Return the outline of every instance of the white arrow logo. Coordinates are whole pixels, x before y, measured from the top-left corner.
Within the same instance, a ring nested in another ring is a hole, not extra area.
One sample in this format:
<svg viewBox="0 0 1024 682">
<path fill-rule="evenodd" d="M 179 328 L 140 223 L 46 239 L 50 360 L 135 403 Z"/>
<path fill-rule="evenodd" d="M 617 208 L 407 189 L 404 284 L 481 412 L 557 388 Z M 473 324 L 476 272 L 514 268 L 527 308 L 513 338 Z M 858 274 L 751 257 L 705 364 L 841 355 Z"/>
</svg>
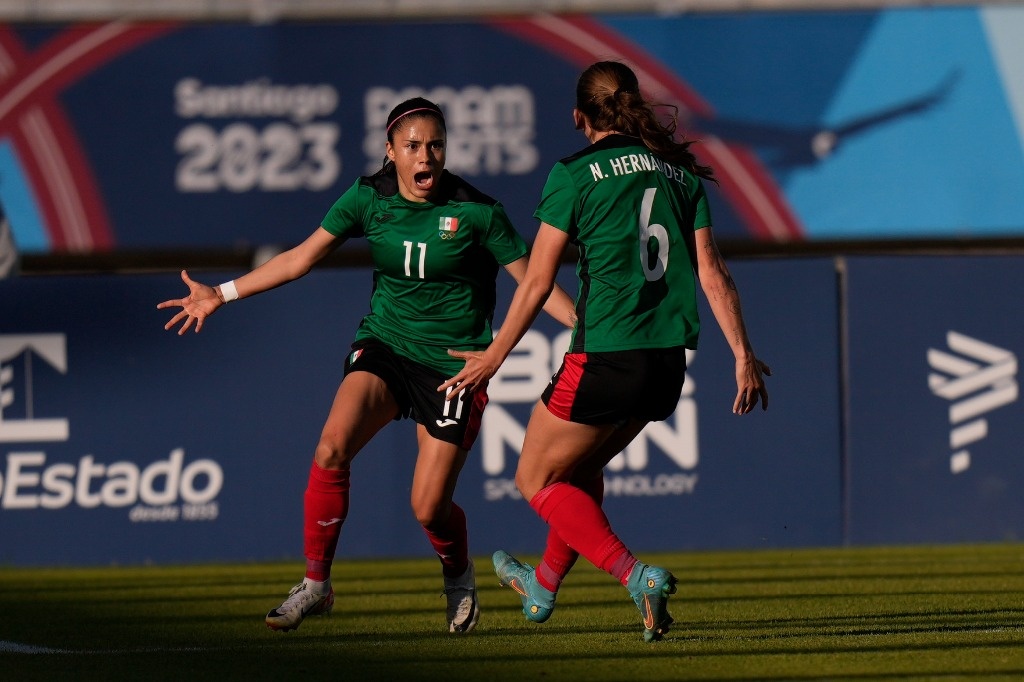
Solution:
<svg viewBox="0 0 1024 682">
<path fill-rule="evenodd" d="M 11 442 L 52 441 L 57 442 L 69 440 L 69 429 L 68 420 L 64 418 L 42 419 L 33 415 L 33 357 L 37 356 L 62 374 L 67 374 L 67 361 L 66 338 L 64 334 L 33 334 L 29 335 L 0 335 L 0 443 Z M 25 419 L 13 419 L 4 416 L 3 411 L 14 404 L 15 398 L 13 361 L 18 358 L 24 358 L 24 371 Z"/>
<path fill-rule="evenodd" d="M 949 409 L 951 459 L 950 466 L 952 474 L 961 473 L 970 467 L 970 454 L 964 447 L 985 438 L 988 433 L 988 421 L 981 416 L 1014 401 L 1018 398 L 1017 358 L 1009 351 L 950 330 L 947 334 L 947 346 L 959 356 L 939 349 L 928 349 L 927 356 L 929 365 L 935 372 L 929 373 L 928 386 L 934 394 L 952 402 Z"/>
</svg>

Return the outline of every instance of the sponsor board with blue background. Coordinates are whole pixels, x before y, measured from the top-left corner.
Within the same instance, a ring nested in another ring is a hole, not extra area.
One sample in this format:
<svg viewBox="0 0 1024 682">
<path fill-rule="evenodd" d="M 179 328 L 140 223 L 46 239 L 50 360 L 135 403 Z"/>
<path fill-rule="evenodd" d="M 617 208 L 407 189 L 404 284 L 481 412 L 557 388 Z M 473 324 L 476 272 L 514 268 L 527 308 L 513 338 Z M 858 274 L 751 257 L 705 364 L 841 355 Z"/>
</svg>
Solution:
<svg viewBox="0 0 1024 682">
<path fill-rule="evenodd" d="M 416 93 L 435 98 L 449 114 L 449 167 L 504 202 L 527 237 L 537 229 L 531 214 L 551 163 L 577 150 L 584 141 L 571 123 L 575 77 L 595 59 L 619 58 L 633 65 L 650 97 L 678 106 L 680 127 L 696 140 L 699 157 L 716 168 L 722 185 L 711 187 L 717 230 L 724 239 L 779 241 L 861 238 L 1019 236 L 1024 228 L 1024 58 L 1024 8 L 997 5 L 870 11 L 655 15 L 555 15 L 456 22 L 138 23 L 0 26 L 0 60 L 7 64 L 0 99 L 0 198 L 24 253 L 191 248 L 296 243 L 315 227 L 332 201 L 360 174 L 378 167 L 383 157 L 383 118 L 395 103 Z M 411 55 L 430 54 L 429 71 L 407 69 Z"/>
<path fill-rule="evenodd" d="M 595 59 L 620 58 L 634 66 L 648 95 L 679 106 L 680 121 L 722 183 L 709 186 L 719 239 L 791 242 L 855 238 L 1019 236 L 1024 228 L 1024 9 L 1004 6 L 816 13 L 552 16 L 431 23 L 399 22 L 243 24 L 116 23 L 0 26 L 0 60 L 8 66 L 0 92 L 0 200 L 23 253 L 220 249 L 297 243 L 311 232 L 338 194 L 383 159 L 383 117 L 398 100 L 421 93 L 440 101 L 449 119 L 448 167 L 502 201 L 525 237 L 537 229 L 531 214 L 550 165 L 584 144 L 570 117 L 576 75 Z M 739 418 L 731 414 L 733 361 L 706 307 L 704 331 L 677 414 L 639 439 L 607 471 L 607 509 L 624 539 L 638 550 L 1018 539 L 1021 534 L 1017 360 L 1023 344 L 1012 314 L 1024 264 L 1017 257 L 940 258 L 844 259 L 824 259 L 733 262 L 754 344 L 773 368 L 770 411 Z M 91 564 L 300 557 L 301 497 L 314 446 L 341 374 L 341 363 L 370 293 L 368 270 L 317 270 L 304 280 L 222 310 L 199 336 L 167 333 L 155 304 L 184 290 L 176 275 L 20 278 L 0 283 L 0 564 Z M 540 550 L 545 528 L 512 490 L 516 448 L 531 405 L 559 359 L 562 332 L 543 316 L 493 385 L 483 431 L 460 481 L 457 499 L 468 511 L 473 552 Z M 430 555 L 407 504 L 414 452 L 411 424 L 390 425 L 355 462 L 352 511 L 341 538 L 340 556 Z M 430 52 L 437 65 L 427 77 L 407 71 L 407 55 Z M 499 275 L 499 312 L 512 293 L 509 277 Z M 199 277 L 210 284 L 239 274 L 206 272 Z"/>
<path fill-rule="evenodd" d="M 770 410 L 736 418 L 730 410 L 735 391 L 733 357 L 705 305 L 701 347 L 691 356 L 687 384 L 675 415 L 645 432 L 606 471 L 606 509 L 623 538 L 638 550 L 816 546 L 1018 539 L 1024 530 L 1020 502 L 1022 424 L 1017 375 L 1022 342 L 1012 311 L 1024 268 L 1021 256 L 774 259 L 732 263 L 755 348 L 772 366 Z M 128 563 L 301 557 L 302 496 L 312 452 L 341 375 L 341 364 L 370 292 L 369 270 L 315 270 L 303 280 L 221 309 L 198 334 L 179 336 L 162 328 L 169 315 L 154 304 L 184 290 L 177 276 L 34 277 L 0 281 L 0 562 L 16 564 Z M 490 386 L 483 428 L 461 478 L 455 499 L 467 509 L 473 552 L 540 551 L 545 528 L 513 490 L 516 455 L 532 404 L 556 366 L 566 343 L 565 331 L 543 315 Z M 351 513 L 343 531 L 339 557 L 430 555 L 408 503 L 415 448 L 411 422 L 389 425 L 354 462 Z M 501 274 L 498 315 L 511 296 L 512 279 Z M 559 276 L 571 288 L 574 275 L 568 267 Z M 206 273 L 210 283 L 235 274 Z"/>
<path fill-rule="evenodd" d="M 1024 285 L 1024 257 L 990 257 L 946 258 L 855 258 L 848 261 L 850 345 L 849 376 L 849 541 L 858 544 L 899 544 L 911 542 L 962 542 L 1019 540 L 1024 534 L 1024 503 L 1019 492 L 1024 482 L 1024 415 L 1019 397 L 1018 360 L 1024 350 L 1024 336 L 1018 316 L 1019 293 Z"/>
<path fill-rule="evenodd" d="M 176 275 L 21 278 L 0 283 L 0 356 L 5 401 L 0 417 L 0 562 L 18 564 L 132 563 L 301 557 L 302 496 L 315 444 L 340 377 L 344 356 L 370 293 L 369 270 L 315 271 L 302 280 L 219 310 L 199 334 L 180 336 L 161 328 L 170 315 L 154 306 L 185 288 Z M 703 345 L 692 357 L 687 387 L 675 416 L 641 436 L 608 470 L 606 507 L 625 539 L 639 549 L 831 545 L 841 541 L 835 274 L 828 259 L 787 263 L 737 263 L 734 274 L 744 290 L 751 331 L 780 376 L 772 381 L 772 409 L 740 418 L 730 413 L 735 390 L 733 359 L 708 311 Z M 552 319 L 541 319 L 493 384 L 481 434 L 462 475 L 455 499 L 467 510 L 474 553 L 489 553 L 498 548 L 540 551 L 545 527 L 512 491 L 516 457 L 531 406 L 559 362 L 567 340 Z M 390 424 L 354 461 L 351 513 L 343 531 L 339 556 L 414 556 L 431 552 L 408 506 L 416 439 L 410 422 Z M 513 280 L 502 273 L 499 299 L 509 301 Z M 568 267 L 561 276 L 571 286 L 573 274 Z M 210 282 L 232 273 L 211 273 Z"/>
</svg>

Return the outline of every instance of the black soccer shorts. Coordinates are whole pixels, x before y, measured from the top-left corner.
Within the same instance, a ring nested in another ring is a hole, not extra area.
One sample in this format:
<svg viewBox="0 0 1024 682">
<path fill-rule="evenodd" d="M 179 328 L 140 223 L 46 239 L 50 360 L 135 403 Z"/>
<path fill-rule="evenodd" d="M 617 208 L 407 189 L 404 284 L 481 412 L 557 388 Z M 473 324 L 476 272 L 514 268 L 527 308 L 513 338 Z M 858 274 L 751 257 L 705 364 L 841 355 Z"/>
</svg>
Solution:
<svg viewBox="0 0 1024 682">
<path fill-rule="evenodd" d="M 470 393 L 461 390 L 457 397 L 446 401 L 446 394 L 438 392 L 436 388 L 450 377 L 443 373 L 395 353 L 384 343 L 374 340 L 362 340 L 352 344 L 352 352 L 347 356 L 344 370 L 346 375 L 353 371 L 365 371 L 382 378 L 401 409 L 396 419 L 410 418 L 424 426 L 429 434 L 436 439 L 454 444 L 467 451 L 471 448 L 479 434 L 483 411 L 488 401 L 486 389 L 479 389 Z"/>
<path fill-rule="evenodd" d="M 676 409 L 685 379 L 686 365 L 685 348 L 680 346 L 666 349 L 645 349 L 605 352 L 567 353 L 562 364 L 543 393 L 542 400 L 552 414 L 564 420 L 590 425 L 620 424 L 632 418 L 647 421 L 661 421 L 667 419 Z"/>
</svg>

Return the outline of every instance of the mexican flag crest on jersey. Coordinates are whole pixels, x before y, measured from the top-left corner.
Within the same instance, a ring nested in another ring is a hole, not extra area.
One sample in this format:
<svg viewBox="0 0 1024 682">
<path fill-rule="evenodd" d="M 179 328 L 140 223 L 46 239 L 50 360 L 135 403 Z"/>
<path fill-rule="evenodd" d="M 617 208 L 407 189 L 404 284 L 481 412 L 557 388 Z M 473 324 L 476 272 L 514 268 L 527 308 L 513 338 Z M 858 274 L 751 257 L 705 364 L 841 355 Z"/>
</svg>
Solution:
<svg viewBox="0 0 1024 682">
<path fill-rule="evenodd" d="M 439 236 L 443 239 L 451 239 L 457 231 L 458 227 L 458 218 L 454 217 L 441 217 L 439 224 Z"/>
</svg>

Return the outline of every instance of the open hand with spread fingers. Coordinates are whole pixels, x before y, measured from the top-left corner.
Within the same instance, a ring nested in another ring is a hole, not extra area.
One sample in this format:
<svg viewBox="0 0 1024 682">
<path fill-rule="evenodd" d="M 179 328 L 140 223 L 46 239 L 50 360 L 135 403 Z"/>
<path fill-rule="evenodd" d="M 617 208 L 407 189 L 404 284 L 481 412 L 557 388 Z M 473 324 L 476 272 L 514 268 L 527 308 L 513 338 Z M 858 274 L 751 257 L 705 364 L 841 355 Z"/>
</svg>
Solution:
<svg viewBox="0 0 1024 682">
<path fill-rule="evenodd" d="M 196 334 L 200 331 L 206 318 L 223 305 L 223 301 L 214 288 L 196 281 L 190 278 L 186 270 L 182 270 L 181 277 L 189 289 L 189 295 L 184 298 L 167 300 L 156 305 L 158 309 L 181 307 L 181 311 L 177 312 L 164 326 L 165 330 L 170 330 L 180 322 L 184 321 L 177 334 L 182 336 L 194 323 Z"/>
</svg>

